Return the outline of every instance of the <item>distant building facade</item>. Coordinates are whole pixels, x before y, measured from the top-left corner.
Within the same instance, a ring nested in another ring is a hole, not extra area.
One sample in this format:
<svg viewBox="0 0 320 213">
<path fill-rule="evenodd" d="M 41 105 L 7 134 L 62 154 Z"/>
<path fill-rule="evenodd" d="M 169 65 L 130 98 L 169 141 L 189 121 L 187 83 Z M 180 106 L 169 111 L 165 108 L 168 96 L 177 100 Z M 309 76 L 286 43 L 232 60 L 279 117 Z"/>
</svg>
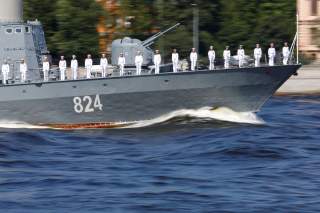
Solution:
<svg viewBox="0 0 320 213">
<path fill-rule="evenodd" d="M 299 16 L 299 44 L 300 52 L 308 57 L 312 58 L 312 59 L 320 61 L 320 0 L 297 0 L 297 8 Z"/>
</svg>

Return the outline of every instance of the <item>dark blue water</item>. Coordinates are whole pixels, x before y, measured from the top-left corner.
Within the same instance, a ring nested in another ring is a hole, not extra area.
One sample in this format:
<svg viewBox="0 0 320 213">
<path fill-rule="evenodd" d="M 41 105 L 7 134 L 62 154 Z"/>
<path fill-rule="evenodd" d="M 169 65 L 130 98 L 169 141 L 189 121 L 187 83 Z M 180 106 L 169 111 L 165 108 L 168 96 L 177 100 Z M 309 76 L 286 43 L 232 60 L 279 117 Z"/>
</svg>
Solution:
<svg viewBox="0 0 320 213">
<path fill-rule="evenodd" d="M 148 212 L 320 212 L 320 96 L 311 97 L 277 97 L 268 102 L 259 114 L 267 123 L 263 125 L 239 124 L 192 118 L 178 118 L 172 121 L 146 128 L 87 131 L 68 131 L 0 129 L 0 212 Z"/>
</svg>

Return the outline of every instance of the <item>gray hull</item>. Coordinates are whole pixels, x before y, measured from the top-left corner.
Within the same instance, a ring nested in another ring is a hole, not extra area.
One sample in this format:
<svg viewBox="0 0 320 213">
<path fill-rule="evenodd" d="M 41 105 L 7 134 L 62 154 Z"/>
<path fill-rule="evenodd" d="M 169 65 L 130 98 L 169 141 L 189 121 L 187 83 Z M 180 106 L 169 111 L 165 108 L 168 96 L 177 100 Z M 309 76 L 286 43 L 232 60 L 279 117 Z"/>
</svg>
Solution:
<svg viewBox="0 0 320 213">
<path fill-rule="evenodd" d="M 66 124 L 75 124 L 127 122 L 152 119 L 173 111 L 183 109 L 197 109 L 203 107 L 227 107 L 239 112 L 257 112 L 261 107 L 289 77 L 299 69 L 300 65 L 290 65 L 288 66 L 281 66 L 254 68 L 249 68 L 209 71 L 188 72 L 180 73 L 168 73 L 156 75 L 131 76 L 72 81 L 24 84 L 17 84 L 0 87 L 0 120 L 25 122 L 36 125 L 43 124 L 55 125 Z M 94 108 L 97 94 L 101 103 L 100 107 Z M 81 101 L 81 106 L 76 106 L 75 97 Z M 87 113 L 85 109 L 89 103 Z M 82 99 L 88 95 L 87 99 Z"/>
</svg>

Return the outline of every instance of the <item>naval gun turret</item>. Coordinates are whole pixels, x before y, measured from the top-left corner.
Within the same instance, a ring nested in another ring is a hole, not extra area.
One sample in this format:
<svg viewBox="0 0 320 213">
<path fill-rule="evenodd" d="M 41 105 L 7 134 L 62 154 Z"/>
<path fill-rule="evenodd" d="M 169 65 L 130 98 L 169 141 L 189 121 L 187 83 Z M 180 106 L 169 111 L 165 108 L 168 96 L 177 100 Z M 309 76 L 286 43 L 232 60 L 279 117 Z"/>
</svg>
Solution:
<svg viewBox="0 0 320 213">
<path fill-rule="evenodd" d="M 26 24 L 23 20 L 23 0 L 0 0 L 0 65 L 5 61 L 9 63 L 11 72 L 9 78 L 14 82 L 20 80 L 19 67 L 20 59 L 24 59 L 28 67 L 28 71 L 27 80 L 35 80 L 40 79 L 40 69 L 42 62 L 43 55 L 47 55 L 48 52 L 43 29 L 41 23 L 38 21 L 28 21 Z"/>
<path fill-rule="evenodd" d="M 135 55 L 136 57 L 138 51 L 140 51 L 143 55 L 144 61 L 143 66 L 146 66 L 152 64 L 153 56 L 153 51 L 150 47 L 155 41 L 157 39 L 172 30 L 176 28 L 181 24 L 179 23 L 178 23 L 173 26 L 152 36 L 144 41 L 139 40 L 128 37 L 121 39 L 114 40 L 112 43 L 112 65 L 117 65 L 120 53 L 124 53 L 124 55 L 126 59 L 126 66 L 134 66 L 135 62 Z"/>
</svg>

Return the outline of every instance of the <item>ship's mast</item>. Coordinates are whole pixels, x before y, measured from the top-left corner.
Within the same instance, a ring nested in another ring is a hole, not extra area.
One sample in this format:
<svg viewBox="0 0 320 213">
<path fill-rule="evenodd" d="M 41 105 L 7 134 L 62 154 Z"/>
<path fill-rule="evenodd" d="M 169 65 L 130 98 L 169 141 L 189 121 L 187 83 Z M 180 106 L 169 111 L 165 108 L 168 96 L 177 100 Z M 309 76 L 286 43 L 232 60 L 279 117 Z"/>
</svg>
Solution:
<svg viewBox="0 0 320 213">
<path fill-rule="evenodd" d="M 297 64 L 299 64 L 299 13 L 297 10 L 296 23 L 297 34 L 296 49 L 297 52 L 296 53 L 297 57 L 296 55 L 297 59 Z"/>
<path fill-rule="evenodd" d="M 193 8 L 193 47 L 197 49 L 196 50 L 198 53 L 199 45 L 199 12 L 198 5 L 196 3 L 192 3 L 194 4 L 191 4 Z"/>
<path fill-rule="evenodd" d="M 0 22 L 22 22 L 23 20 L 23 0 L 0 0 Z"/>
</svg>

